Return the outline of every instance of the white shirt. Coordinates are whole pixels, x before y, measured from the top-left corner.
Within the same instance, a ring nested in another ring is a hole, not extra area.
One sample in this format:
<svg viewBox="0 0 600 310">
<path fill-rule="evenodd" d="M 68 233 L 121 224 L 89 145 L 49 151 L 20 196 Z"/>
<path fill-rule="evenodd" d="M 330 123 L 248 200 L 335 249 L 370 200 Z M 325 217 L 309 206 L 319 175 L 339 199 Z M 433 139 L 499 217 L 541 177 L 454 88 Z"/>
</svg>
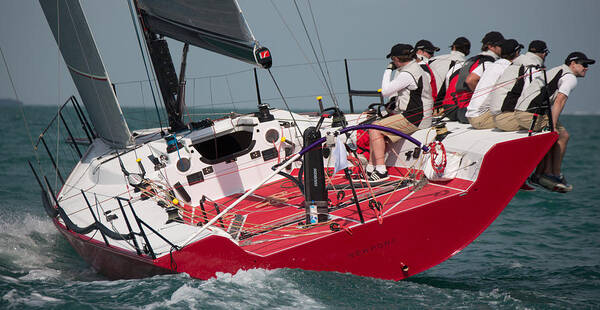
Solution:
<svg viewBox="0 0 600 310">
<path fill-rule="evenodd" d="M 483 51 L 478 55 L 484 55 L 493 57 L 494 61 L 499 59 L 500 57 L 496 54 L 490 50 L 486 50 L 488 51 Z"/>
<path fill-rule="evenodd" d="M 496 86 L 497 81 L 504 71 L 511 63 L 511 61 L 504 59 L 499 59 L 494 62 L 486 65 L 486 69 L 482 74 L 480 79 L 474 91 L 470 102 L 467 108 L 466 116 L 471 118 L 479 116 L 490 110 L 490 103 L 487 99 L 490 93 L 494 91 Z M 479 65 L 473 72 L 481 67 L 483 65 Z"/>
<path fill-rule="evenodd" d="M 558 84 L 558 92 L 562 93 L 568 97 L 570 93 L 577 85 L 577 81 L 576 77 L 572 74 L 566 74 L 559 79 Z"/>
<path fill-rule="evenodd" d="M 450 67 L 450 64 L 454 61 L 455 63 L 454 68 L 458 64 L 464 62 L 466 58 L 462 52 L 456 51 L 451 51 L 451 53 L 437 56 L 431 58 L 429 62 L 429 66 L 433 72 L 436 80 L 436 85 L 439 91 L 449 71 L 454 72 L 456 69 Z"/>
<path fill-rule="evenodd" d="M 544 63 L 544 61 L 541 57 L 536 54 L 531 52 L 526 52 L 528 53 L 518 56 L 513 62 L 514 65 L 523 65 L 528 68 L 526 68 L 524 79 L 524 85 L 523 89 L 526 89 L 532 81 L 536 78 L 543 78 L 543 72 L 541 69 L 532 67 L 533 66 L 537 66 L 541 67 Z"/>
<path fill-rule="evenodd" d="M 485 61 L 477 66 L 471 73 L 474 73 L 480 77 L 481 77 L 483 73 L 488 66 L 489 65 L 493 63 L 492 61 Z M 499 56 L 494 53 L 488 50 L 481 53 L 479 54 L 493 57 L 495 61 L 499 60 Z"/>
<path fill-rule="evenodd" d="M 526 65 L 524 66 L 532 65 L 536 65 L 540 66 L 543 65 L 544 60 L 540 57 L 534 53 L 530 52 L 525 53 L 527 54 L 523 54 L 519 56 L 513 60 L 513 64 L 518 65 Z"/>
<path fill-rule="evenodd" d="M 413 77 L 410 73 L 394 70 L 396 73 L 392 81 L 391 79 L 392 69 L 386 69 L 383 74 L 381 90 L 382 90 L 381 94 L 385 97 L 389 97 L 396 96 L 398 92 L 406 88 L 410 90 L 414 90 L 418 88 Z M 397 69 L 400 70 L 401 68 Z"/>
<path fill-rule="evenodd" d="M 429 58 L 422 54 L 421 55 L 417 55 L 417 60 L 418 58 L 419 62 L 423 61 L 421 62 L 427 63 L 429 62 Z"/>
</svg>

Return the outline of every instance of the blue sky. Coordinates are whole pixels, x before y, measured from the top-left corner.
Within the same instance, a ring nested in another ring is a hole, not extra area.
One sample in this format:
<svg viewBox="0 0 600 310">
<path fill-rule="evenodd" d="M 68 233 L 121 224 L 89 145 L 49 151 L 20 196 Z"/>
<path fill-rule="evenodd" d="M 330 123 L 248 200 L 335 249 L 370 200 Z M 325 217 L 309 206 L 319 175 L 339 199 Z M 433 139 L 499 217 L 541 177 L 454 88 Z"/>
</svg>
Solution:
<svg viewBox="0 0 600 310">
<path fill-rule="evenodd" d="M 346 87 L 342 59 L 349 58 L 352 87 L 359 89 L 378 89 L 386 63 L 385 56 L 394 43 L 413 43 L 424 37 L 443 49 L 438 53 L 447 53 L 449 44 L 458 36 L 465 36 L 472 41 L 472 55 L 479 50 L 481 37 L 490 30 L 499 30 L 508 38 L 515 38 L 526 46 L 533 39 L 546 40 L 551 51 L 546 63 L 550 67 L 561 64 L 570 51 L 581 50 L 593 59 L 600 60 L 600 0 L 560 1 L 556 0 L 496 1 L 457 0 L 453 1 L 409 1 L 387 0 L 364 1 L 354 0 L 337 1 L 329 0 L 312 1 L 311 4 L 326 60 L 332 61 L 328 67 L 335 92 L 344 92 Z M 0 46 L 5 55 L 20 100 L 27 104 L 57 105 L 76 92 L 37 1 L 33 0 L 1 0 L 0 5 Z M 323 94 L 327 106 L 331 101 L 323 87 L 317 66 L 288 66 L 315 60 L 292 0 L 239 0 L 240 5 L 255 36 L 261 43 L 271 49 L 274 59 L 273 73 L 293 109 L 309 109 L 317 107 L 314 96 Z M 117 93 L 122 106 L 152 106 L 147 83 L 137 82 L 146 78 L 126 0 L 81 0 L 83 6 L 111 80 L 117 84 Z M 232 102 L 236 108 L 253 107 L 255 92 L 249 65 L 192 47 L 189 55 L 187 76 L 191 78 L 227 74 L 227 77 L 197 79 L 188 83 L 188 104 L 197 107 Z M 600 64 L 590 66 L 587 77 L 578 81 L 578 86 L 571 94 L 566 109 L 568 113 L 600 113 L 594 91 L 600 86 Z M 262 95 L 273 106 L 284 107 L 267 75 L 263 70 L 259 75 Z M 4 64 L 0 64 L 0 98 L 15 98 Z M 316 39 L 306 0 L 297 0 L 312 37 Z M 174 62 L 177 69 L 181 51 L 181 43 L 170 41 Z M 286 23 L 292 30 L 292 36 L 273 7 L 273 3 L 282 14 Z M 347 106 L 347 97 L 341 94 L 338 98 L 341 106 Z M 318 42 L 313 42 L 321 55 Z M 300 42 L 300 48 L 293 37 Z"/>
</svg>

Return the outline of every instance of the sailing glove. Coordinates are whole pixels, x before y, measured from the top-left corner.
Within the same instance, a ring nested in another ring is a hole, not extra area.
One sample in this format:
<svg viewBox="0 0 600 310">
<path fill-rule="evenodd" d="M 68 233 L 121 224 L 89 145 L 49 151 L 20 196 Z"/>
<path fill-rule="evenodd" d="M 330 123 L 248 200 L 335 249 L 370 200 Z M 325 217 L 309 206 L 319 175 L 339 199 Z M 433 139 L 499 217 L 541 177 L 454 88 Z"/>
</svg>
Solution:
<svg viewBox="0 0 600 310">
<path fill-rule="evenodd" d="M 397 68 L 393 61 L 389 63 L 387 67 L 387 69 L 394 70 L 398 69 Z"/>
</svg>

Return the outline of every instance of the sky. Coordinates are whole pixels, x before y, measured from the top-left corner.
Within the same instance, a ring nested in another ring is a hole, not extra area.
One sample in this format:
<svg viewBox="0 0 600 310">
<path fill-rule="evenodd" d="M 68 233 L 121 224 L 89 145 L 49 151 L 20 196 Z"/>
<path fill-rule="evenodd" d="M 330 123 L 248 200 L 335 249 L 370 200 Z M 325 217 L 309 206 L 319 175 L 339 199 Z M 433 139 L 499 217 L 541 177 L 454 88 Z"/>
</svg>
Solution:
<svg viewBox="0 0 600 310">
<path fill-rule="evenodd" d="M 413 44 L 420 39 L 428 39 L 441 48 L 440 54 L 448 53 L 450 44 L 458 36 L 468 37 L 472 44 L 471 55 L 478 53 L 481 39 L 486 32 L 497 29 L 507 38 L 514 38 L 526 46 L 534 39 L 546 40 L 551 52 L 546 61 L 548 67 L 560 66 L 568 53 L 578 50 L 600 61 L 600 0 L 561 1 L 557 0 L 512 0 L 496 1 L 456 0 L 452 1 L 350 0 L 339 1 L 329 0 L 310 1 L 296 0 L 320 59 L 326 58 L 328 65 L 322 69 L 330 77 L 339 105 L 347 110 L 346 82 L 342 60 L 348 58 L 352 89 L 375 90 L 380 87 L 382 74 L 387 64 L 385 57 L 392 45 L 399 43 Z M 0 98 L 16 99 L 31 105 L 58 105 L 76 92 L 38 2 L 34 0 L 0 0 L 0 45 L 8 67 L 0 62 Z M 256 39 L 271 50 L 274 60 L 273 75 L 292 109 L 317 109 L 315 96 L 323 94 L 326 107 L 332 104 L 318 66 L 300 65 L 316 60 L 301 23 L 293 0 L 238 0 Z M 115 83 L 120 104 L 125 107 L 143 106 L 154 107 L 147 78 L 126 0 L 80 0 L 111 81 Z M 253 108 L 256 103 L 256 93 L 250 65 L 193 47 L 188 54 L 188 83 L 186 103 L 195 107 L 213 107 L 219 104 L 228 104 L 237 108 Z M 600 64 L 591 65 L 585 78 L 579 80 L 567 103 L 565 114 L 600 114 L 595 91 L 600 85 Z M 284 106 L 267 72 L 260 69 L 259 77 L 262 100 L 280 109 Z M 169 40 L 175 66 L 178 73 L 182 43 Z M 374 99 L 362 99 L 357 102 L 357 110 L 363 110 Z M 309 8 L 313 13 L 318 33 L 314 27 Z M 9 75 L 16 88 L 11 87 Z M 277 12 L 282 14 L 285 24 Z"/>
</svg>

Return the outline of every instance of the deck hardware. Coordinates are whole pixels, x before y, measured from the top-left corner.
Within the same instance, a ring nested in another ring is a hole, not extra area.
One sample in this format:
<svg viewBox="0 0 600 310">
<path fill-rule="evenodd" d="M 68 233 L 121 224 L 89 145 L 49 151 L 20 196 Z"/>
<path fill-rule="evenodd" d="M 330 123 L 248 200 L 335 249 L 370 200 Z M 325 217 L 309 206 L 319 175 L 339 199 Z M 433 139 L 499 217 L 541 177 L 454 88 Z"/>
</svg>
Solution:
<svg viewBox="0 0 600 310">
<path fill-rule="evenodd" d="M 210 174 L 214 172 L 214 170 L 212 166 L 208 166 L 204 168 L 203 167 L 202 172 L 205 174 L 203 175 L 207 175 Z"/>
<path fill-rule="evenodd" d="M 193 185 L 203 182 L 204 180 L 203 172 L 201 171 L 199 171 L 197 172 L 186 176 L 188 183 L 190 186 Z"/>
<path fill-rule="evenodd" d="M 250 153 L 250 157 L 251 159 L 255 159 L 261 157 L 261 152 L 259 151 L 254 151 Z"/>
</svg>

